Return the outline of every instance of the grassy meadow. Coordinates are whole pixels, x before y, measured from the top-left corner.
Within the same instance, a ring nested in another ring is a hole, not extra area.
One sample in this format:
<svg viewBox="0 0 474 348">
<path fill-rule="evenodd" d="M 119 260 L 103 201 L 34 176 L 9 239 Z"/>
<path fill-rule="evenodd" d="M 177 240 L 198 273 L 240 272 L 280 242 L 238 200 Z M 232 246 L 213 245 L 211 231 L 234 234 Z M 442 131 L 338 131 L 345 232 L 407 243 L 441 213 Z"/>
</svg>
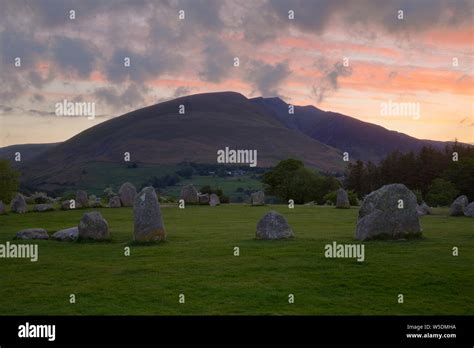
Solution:
<svg viewBox="0 0 474 348">
<path fill-rule="evenodd" d="M 354 243 L 353 239 L 358 209 L 341 210 L 325 206 L 296 206 L 293 210 L 284 205 L 257 207 L 233 204 L 216 207 L 190 206 L 180 210 L 174 206 L 161 206 L 168 235 L 167 243 L 148 245 L 137 245 L 132 242 L 133 221 L 132 208 L 97 208 L 108 221 L 111 234 L 111 242 L 14 241 L 14 243 L 38 243 L 40 260 L 32 262 L 28 259 L 0 259 L 0 314 L 5 315 L 400 315 L 472 315 L 474 311 L 474 221 L 465 217 L 447 217 L 447 209 L 435 209 L 435 215 L 421 217 L 424 239 L 407 241 L 365 241 L 365 262 L 358 262 L 354 259 L 329 259 L 324 257 L 324 246 L 333 242 Z M 11 214 L 0 216 L 0 244 L 11 241 L 16 232 L 24 228 L 45 227 L 51 234 L 58 230 L 77 225 L 83 213 L 89 210 L 33 212 L 22 215 Z M 286 216 L 296 235 L 295 239 L 282 241 L 260 241 L 254 239 L 256 224 L 262 215 L 273 208 Z M 76 294 L 76 304 L 69 304 L 69 294 Z M 397 304 L 397 294 L 404 294 L 404 304 Z M 453 245 L 459 247 L 459 257 L 452 256 Z M 131 256 L 123 256 L 126 245 L 131 247 Z M 288 303 L 288 294 L 295 294 L 295 303 Z M 179 294 L 185 294 L 185 304 L 178 303 Z M 240 256 L 233 256 L 235 246 L 240 247 Z"/>
</svg>

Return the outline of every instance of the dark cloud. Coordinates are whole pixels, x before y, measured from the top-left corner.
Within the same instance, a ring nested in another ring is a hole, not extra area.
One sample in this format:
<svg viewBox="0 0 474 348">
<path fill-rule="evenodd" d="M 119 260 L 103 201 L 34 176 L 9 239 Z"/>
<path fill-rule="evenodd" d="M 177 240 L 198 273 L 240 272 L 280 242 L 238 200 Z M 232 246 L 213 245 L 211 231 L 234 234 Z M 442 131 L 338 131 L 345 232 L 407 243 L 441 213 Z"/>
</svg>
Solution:
<svg viewBox="0 0 474 348">
<path fill-rule="evenodd" d="M 99 88 L 95 90 L 94 95 L 99 101 L 103 102 L 115 110 L 120 110 L 122 111 L 124 107 L 132 108 L 143 105 L 144 101 L 145 94 L 147 93 L 147 89 L 139 86 L 136 84 L 130 84 L 124 91 L 120 91 L 115 87 L 105 87 Z"/>
<path fill-rule="evenodd" d="M 346 77 L 352 75 L 352 69 L 350 66 L 346 67 L 340 62 L 335 63 L 331 66 L 327 67 L 324 67 L 326 64 L 324 60 L 316 63 L 316 66 L 320 67 L 323 72 L 323 78 L 315 84 L 312 88 L 312 93 L 315 98 L 317 103 L 321 102 L 332 92 L 338 90 L 339 86 L 339 82 L 338 80 L 340 76 Z"/>
<path fill-rule="evenodd" d="M 111 61 L 106 63 L 106 75 L 109 81 L 116 83 L 120 83 L 129 79 L 132 81 L 143 83 L 151 79 L 155 79 L 165 72 L 171 72 L 178 68 L 182 60 L 180 56 L 171 52 L 169 54 L 165 49 L 155 48 L 148 51 L 144 54 L 134 52 L 128 49 L 117 49 L 114 53 Z M 125 57 L 130 58 L 130 66 L 126 67 L 124 64 Z"/>
<path fill-rule="evenodd" d="M 45 97 L 43 95 L 39 94 L 34 94 L 33 96 L 33 100 L 36 102 L 41 102 L 45 101 Z"/>
<path fill-rule="evenodd" d="M 65 72 L 75 71 L 81 78 L 87 78 L 94 69 L 96 59 L 97 59 L 100 52 L 88 42 L 82 39 L 63 37 L 56 37 L 52 46 L 52 53 L 55 64 Z"/>
<path fill-rule="evenodd" d="M 191 91 L 191 88 L 184 86 L 179 86 L 175 91 L 173 95 L 174 98 L 177 98 L 183 96 L 189 95 Z"/>
<path fill-rule="evenodd" d="M 16 31 L 8 31 L 6 30 L 0 33 L 0 54 L 2 59 L 2 63 L 13 68 L 14 64 L 14 59 L 18 57 L 21 58 L 21 68 L 29 68 L 33 67 L 35 63 L 47 49 L 47 44 L 41 42 L 34 37 L 30 37 L 24 33 Z"/>
<path fill-rule="evenodd" d="M 203 80 L 216 83 L 221 82 L 224 78 L 228 77 L 232 69 L 239 69 L 234 66 L 234 58 L 228 46 L 221 41 L 208 37 L 205 41 L 205 46 L 202 52 L 203 58 L 203 67 L 199 74 Z"/>
<path fill-rule="evenodd" d="M 253 61 L 248 72 L 248 79 L 252 84 L 255 90 L 265 97 L 274 96 L 279 96 L 278 90 L 281 84 L 291 73 L 287 61 L 272 65 L 259 61 Z"/>
</svg>

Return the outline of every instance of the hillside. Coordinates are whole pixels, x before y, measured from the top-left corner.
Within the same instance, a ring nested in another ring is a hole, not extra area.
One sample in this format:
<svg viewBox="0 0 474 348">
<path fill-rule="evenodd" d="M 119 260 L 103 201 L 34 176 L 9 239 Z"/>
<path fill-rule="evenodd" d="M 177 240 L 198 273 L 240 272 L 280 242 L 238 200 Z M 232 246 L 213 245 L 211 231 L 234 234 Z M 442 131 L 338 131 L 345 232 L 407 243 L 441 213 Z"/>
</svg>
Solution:
<svg viewBox="0 0 474 348">
<path fill-rule="evenodd" d="M 334 148 L 321 143 L 298 131 L 289 129 L 268 114 L 266 110 L 238 93 L 229 92 L 194 95 L 180 98 L 141 109 L 99 124 L 82 132 L 62 143 L 48 149 L 32 160 L 25 163 L 21 168 L 23 181 L 34 187 L 53 189 L 66 185 L 72 186 L 89 174 L 82 169 L 92 162 L 114 163 L 125 166 L 124 153 L 129 151 L 132 162 L 138 162 L 146 165 L 153 164 L 169 165 L 186 161 L 202 163 L 216 163 L 217 151 L 226 147 L 233 149 L 249 149 L 258 151 L 258 166 L 272 166 L 280 160 L 290 157 L 301 159 L 308 165 L 324 171 L 343 171 L 344 165 L 340 152 Z M 185 114 L 181 116 L 178 112 L 179 105 L 185 105 Z"/>
<path fill-rule="evenodd" d="M 430 145 L 436 147 L 442 147 L 445 143 L 440 141 L 422 140 L 366 122 L 338 113 L 323 111 L 313 106 L 294 106 L 294 115 L 288 115 L 288 104 L 279 98 L 259 98 L 250 99 L 254 103 L 267 109 L 270 115 L 283 124 L 287 128 L 301 132 L 320 142 L 339 149 L 343 152 L 348 152 L 352 159 L 371 160 L 377 162 L 391 152 L 397 150 L 404 152 L 420 150 L 423 146 Z"/>
</svg>

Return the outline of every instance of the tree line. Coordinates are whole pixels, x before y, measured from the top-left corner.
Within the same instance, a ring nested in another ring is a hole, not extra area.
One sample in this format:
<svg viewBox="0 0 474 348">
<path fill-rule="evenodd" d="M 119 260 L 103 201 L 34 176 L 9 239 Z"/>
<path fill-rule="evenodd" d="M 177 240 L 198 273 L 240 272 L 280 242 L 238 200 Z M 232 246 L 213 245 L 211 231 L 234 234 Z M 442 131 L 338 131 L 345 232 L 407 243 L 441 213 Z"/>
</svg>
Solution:
<svg viewBox="0 0 474 348">
<path fill-rule="evenodd" d="M 359 160 L 348 165 L 344 185 L 348 189 L 353 190 L 360 198 L 386 184 L 397 183 L 402 183 L 415 192 L 419 198 L 434 206 L 450 205 L 457 195 L 467 195 L 470 201 L 474 200 L 474 147 L 456 142 L 446 145 L 442 150 L 429 146 L 425 146 L 417 153 L 412 152 L 404 153 L 395 150 L 377 164 L 370 161 L 365 163 Z"/>
</svg>

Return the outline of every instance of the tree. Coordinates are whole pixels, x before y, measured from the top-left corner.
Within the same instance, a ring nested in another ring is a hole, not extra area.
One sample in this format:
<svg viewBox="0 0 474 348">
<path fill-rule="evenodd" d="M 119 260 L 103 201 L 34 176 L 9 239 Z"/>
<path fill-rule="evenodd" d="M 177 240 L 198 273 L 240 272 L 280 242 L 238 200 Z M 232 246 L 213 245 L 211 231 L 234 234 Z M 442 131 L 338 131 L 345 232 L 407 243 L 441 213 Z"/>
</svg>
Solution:
<svg viewBox="0 0 474 348">
<path fill-rule="evenodd" d="M 12 169 L 8 160 L 0 160 L 0 200 L 7 204 L 10 202 L 14 195 L 18 191 L 19 185 L 19 178 L 20 174 L 17 170 Z"/>
<path fill-rule="evenodd" d="M 369 185 L 367 176 L 367 172 L 362 161 L 358 160 L 354 163 L 349 163 L 345 182 L 345 186 L 358 194 L 359 198 L 361 198 L 368 193 L 368 187 Z"/>
<path fill-rule="evenodd" d="M 429 189 L 425 200 L 428 205 L 435 206 L 447 206 L 451 204 L 458 194 L 460 192 L 456 188 L 454 184 L 447 180 L 440 178 L 436 178 L 438 179 L 434 179 Z"/>
<path fill-rule="evenodd" d="M 456 187 L 460 194 L 466 195 L 470 201 L 474 201 L 474 158 L 465 157 L 461 157 L 458 162 L 452 162 L 449 168 L 444 173 L 443 177 L 453 183 Z"/>
<path fill-rule="evenodd" d="M 288 159 L 279 162 L 274 168 L 264 174 L 262 180 L 265 185 L 265 193 L 276 196 L 287 203 L 291 198 L 296 203 L 300 204 L 314 200 L 320 200 L 328 192 L 339 186 L 337 180 L 331 177 L 325 177 L 308 168 L 304 167 L 303 162 L 293 159 Z"/>
</svg>

